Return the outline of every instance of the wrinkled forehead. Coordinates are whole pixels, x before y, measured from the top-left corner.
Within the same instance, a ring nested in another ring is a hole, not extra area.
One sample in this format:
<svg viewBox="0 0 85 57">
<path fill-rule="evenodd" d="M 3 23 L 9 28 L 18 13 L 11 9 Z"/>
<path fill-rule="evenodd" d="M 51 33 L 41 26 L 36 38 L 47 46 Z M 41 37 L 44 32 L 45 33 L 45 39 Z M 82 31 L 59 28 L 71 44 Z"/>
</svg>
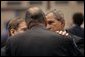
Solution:
<svg viewBox="0 0 85 57">
<path fill-rule="evenodd" d="M 56 16 L 52 13 L 48 13 L 46 16 L 46 18 L 51 18 L 52 16 L 52 18 Z"/>
</svg>

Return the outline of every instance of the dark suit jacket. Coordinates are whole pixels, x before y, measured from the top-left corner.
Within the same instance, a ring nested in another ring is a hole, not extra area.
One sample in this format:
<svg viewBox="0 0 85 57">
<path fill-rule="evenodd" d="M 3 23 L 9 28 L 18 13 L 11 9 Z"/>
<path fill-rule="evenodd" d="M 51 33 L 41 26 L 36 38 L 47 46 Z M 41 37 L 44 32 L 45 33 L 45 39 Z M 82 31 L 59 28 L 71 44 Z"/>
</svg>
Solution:
<svg viewBox="0 0 85 57">
<path fill-rule="evenodd" d="M 78 37 L 74 37 L 74 40 L 76 43 L 79 49 L 83 49 L 84 50 L 84 28 L 82 28 L 79 26 L 77 25 L 72 26 L 71 28 L 67 29 L 67 32 L 73 34 L 73 35 L 78 36 Z M 84 54 L 84 52 L 82 52 Z M 79 38 L 79 37 L 81 37 Z M 80 38 L 81 38 L 81 39 Z M 77 42 L 76 41 L 77 41 Z"/>
<path fill-rule="evenodd" d="M 13 37 L 10 37 L 7 42 L 6 50 L 6 54 L 8 55 L 15 56 L 75 56 L 82 55 L 80 53 L 74 44 L 71 39 L 67 38 L 63 38 L 62 36 L 58 35 L 56 35 L 56 33 L 46 30 L 44 27 L 39 26 L 37 27 L 32 27 L 32 29 L 25 32 L 21 34 L 19 34 Z"/>
<path fill-rule="evenodd" d="M 79 26 L 75 25 L 71 27 L 72 28 L 67 29 L 68 32 L 75 35 L 79 37 L 82 37 L 84 40 L 84 29 Z"/>
<path fill-rule="evenodd" d="M 4 30 L 1 34 L 1 48 L 5 46 L 6 44 L 6 42 L 8 38 L 8 32 L 5 28 Z"/>
</svg>

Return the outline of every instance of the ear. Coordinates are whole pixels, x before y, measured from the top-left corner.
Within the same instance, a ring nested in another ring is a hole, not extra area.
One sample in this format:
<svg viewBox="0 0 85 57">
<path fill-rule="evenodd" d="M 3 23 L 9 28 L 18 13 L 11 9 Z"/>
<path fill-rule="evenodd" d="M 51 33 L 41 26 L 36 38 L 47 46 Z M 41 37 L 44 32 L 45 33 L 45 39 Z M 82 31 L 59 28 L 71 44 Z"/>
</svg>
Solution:
<svg viewBox="0 0 85 57">
<path fill-rule="evenodd" d="M 14 36 L 16 31 L 15 29 L 11 29 L 10 32 L 11 36 Z"/>
<path fill-rule="evenodd" d="M 64 22 L 62 23 L 61 24 L 61 28 L 63 28 L 63 30 L 65 26 L 65 22 Z"/>
</svg>

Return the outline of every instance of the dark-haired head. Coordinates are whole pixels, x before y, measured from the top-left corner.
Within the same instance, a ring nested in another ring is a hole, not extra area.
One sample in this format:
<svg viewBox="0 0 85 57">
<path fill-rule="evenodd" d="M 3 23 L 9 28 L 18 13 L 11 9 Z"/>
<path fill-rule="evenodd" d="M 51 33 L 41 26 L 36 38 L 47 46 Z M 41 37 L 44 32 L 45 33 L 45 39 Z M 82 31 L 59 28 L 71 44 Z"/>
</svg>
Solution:
<svg viewBox="0 0 85 57">
<path fill-rule="evenodd" d="M 73 23 L 79 26 L 83 23 L 84 17 L 82 13 L 78 12 L 79 13 L 75 13 L 73 16 Z"/>
</svg>

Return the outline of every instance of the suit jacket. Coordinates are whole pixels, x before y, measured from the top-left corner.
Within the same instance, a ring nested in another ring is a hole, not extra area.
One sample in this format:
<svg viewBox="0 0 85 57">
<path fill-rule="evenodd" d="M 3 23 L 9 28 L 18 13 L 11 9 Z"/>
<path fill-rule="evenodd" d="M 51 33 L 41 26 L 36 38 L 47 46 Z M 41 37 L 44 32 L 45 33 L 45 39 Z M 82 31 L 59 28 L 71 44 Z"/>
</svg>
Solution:
<svg viewBox="0 0 85 57">
<path fill-rule="evenodd" d="M 64 37 L 57 34 L 56 36 L 56 33 L 46 30 L 44 27 L 40 26 L 37 27 L 35 26 L 33 27 L 29 30 L 21 34 L 19 34 L 13 37 L 10 37 L 7 42 L 6 50 L 6 54 L 8 55 L 15 56 L 77 56 L 81 55 L 81 54 L 77 48 L 76 47 L 72 40 L 69 38 L 62 38 Z"/>
<path fill-rule="evenodd" d="M 1 48 L 1 56 L 6 56 L 5 51 L 5 46 Z"/>
<path fill-rule="evenodd" d="M 75 35 L 79 37 L 82 37 L 84 40 L 84 29 L 79 26 L 75 25 L 71 27 L 72 28 L 67 29 L 68 32 Z"/>
<path fill-rule="evenodd" d="M 8 30 L 4 29 L 2 33 L 1 34 L 1 48 L 5 46 L 6 44 L 6 42 L 8 38 Z"/>
</svg>

